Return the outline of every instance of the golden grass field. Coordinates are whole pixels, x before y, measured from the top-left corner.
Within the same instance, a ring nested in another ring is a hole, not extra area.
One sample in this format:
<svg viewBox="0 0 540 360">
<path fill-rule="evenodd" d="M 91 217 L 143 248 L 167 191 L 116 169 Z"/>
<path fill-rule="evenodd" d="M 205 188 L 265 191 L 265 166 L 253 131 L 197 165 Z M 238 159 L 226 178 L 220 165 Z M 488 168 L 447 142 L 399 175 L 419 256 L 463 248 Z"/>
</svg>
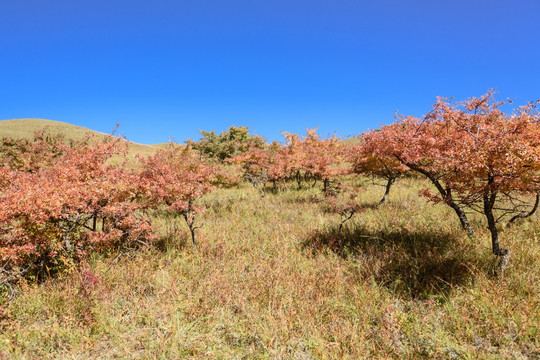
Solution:
<svg viewBox="0 0 540 360">
<path fill-rule="evenodd" d="M 297 190 L 293 188 L 261 198 L 257 190 L 246 184 L 236 188 L 218 190 L 201 199 L 208 209 L 200 218 L 205 227 L 199 229 L 199 249 L 194 251 L 184 220 L 155 215 L 155 225 L 159 228 L 161 239 L 157 246 L 119 257 L 115 254 L 95 256 L 79 271 L 39 284 L 22 284 L 18 295 L 0 318 L 0 358 L 13 359 L 540 359 L 540 218 L 537 214 L 502 232 L 501 241 L 514 254 L 503 278 L 493 276 L 497 260 L 491 253 L 488 233 L 479 217 L 471 218 L 478 229 L 473 239 L 466 236 L 450 208 L 430 203 L 418 195 L 419 189 L 429 185 L 421 179 L 410 178 L 399 180 L 383 207 L 374 208 L 385 189 L 367 179 L 348 179 L 365 186 L 358 198 L 368 209 L 347 222 L 341 235 L 337 233 L 339 216 L 327 210 L 319 188 Z M 97 281 L 89 281 L 89 274 L 96 275 Z"/>
</svg>

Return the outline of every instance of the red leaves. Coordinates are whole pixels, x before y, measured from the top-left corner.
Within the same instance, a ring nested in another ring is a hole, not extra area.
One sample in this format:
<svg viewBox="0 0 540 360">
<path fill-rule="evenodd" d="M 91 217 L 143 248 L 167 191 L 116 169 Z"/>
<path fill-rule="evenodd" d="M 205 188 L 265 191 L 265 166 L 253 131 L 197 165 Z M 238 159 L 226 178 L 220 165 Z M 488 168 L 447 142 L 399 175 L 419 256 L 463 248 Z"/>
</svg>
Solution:
<svg viewBox="0 0 540 360">
<path fill-rule="evenodd" d="M 149 205 L 154 207 L 165 203 L 170 210 L 182 213 L 191 210 L 198 211 L 202 209 L 193 206 L 194 201 L 212 190 L 217 180 L 219 172 L 217 167 L 204 162 L 188 147 L 171 144 L 165 149 L 158 151 L 155 155 L 145 159 L 140 159 L 142 167 L 141 174 L 141 192 L 145 193 L 145 198 Z"/>
<path fill-rule="evenodd" d="M 408 168 L 399 161 L 392 153 L 391 149 L 395 149 L 395 145 L 388 142 L 388 139 L 383 131 L 371 131 L 362 135 L 360 144 L 349 148 L 347 154 L 348 159 L 352 166 L 353 173 L 363 174 L 382 177 L 387 179 L 392 178 L 396 178 L 408 171 Z"/>
<path fill-rule="evenodd" d="M 286 140 L 285 144 L 272 143 L 265 149 L 253 148 L 232 159 L 231 162 L 239 163 L 243 165 L 245 177 L 252 179 L 257 178 L 272 181 L 290 180 L 295 179 L 300 182 L 304 179 L 309 178 L 315 180 L 327 181 L 339 175 L 346 173 L 349 169 L 338 166 L 344 154 L 343 147 L 338 138 L 334 136 L 323 139 L 316 133 L 316 129 L 308 129 L 305 137 L 285 132 L 283 134 Z"/>
<path fill-rule="evenodd" d="M 136 214 L 140 207 L 136 201 L 137 183 L 135 174 L 122 166 L 114 166 L 108 163 L 112 156 L 125 153 L 125 146 L 116 138 L 107 138 L 102 141 L 90 137 L 81 141 L 63 142 L 60 137 L 52 137 L 36 134 L 35 139 L 11 142 L 4 139 L 0 146 L 1 162 L 0 172 L 3 176 L 0 200 L 0 262 L 14 265 L 55 268 L 67 266 L 89 250 L 124 244 L 149 237 L 151 229 L 147 221 Z"/>
<path fill-rule="evenodd" d="M 142 169 L 140 175 L 140 190 L 144 195 L 144 202 L 150 207 L 158 207 L 164 204 L 168 206 L 167 210 L 182 214 L 190 229 L 193 242 L 196 246 L 195 233 L 195 214 L 203 211 L 205 207 L 194 204 L 198 199 L 212 190 L 219 183 L 228 178 L 226 175 L 221 174 L 218 168 L 202 161 L 200 156 L 192 151 L 190 146 L 182 146 L 171 144 L 166 148 L 159 151 L 155 155 L 145 159 L 140 158 Z"/>
<path fill-rule="evenodd" d="M 168 210 L 183 215 L 191 231 L 194 241 L 195 214 L 205 209 L 196 202 L 221 182 L 231 180 L 216 167 L 206 163 L 188 146 L 171 146 L 148 158 L 140 159 L 138 171 L 110 163 L 111 157 L 125 155 L 126 147 L 112 137 L 100 142 L 93 138 L 68 143 L 60 137 L 37 133 L 33 140 L 0 140 L 0 264 L 47 266 L 70 262 L 88 251 L 135 243 L 141 239 L 151 237 L 152 228 L 142 213 L 144 209 L 166 206 Z M 438 196 L 424 189 L 422 195 L 435 202 L 444 202 L 456 211 L 464 228 L 470 229 L 461 205 L 485 212 L 485 204 L 504 215 L 523 211 L 524 202 L 515 195 L 540 192 L 540 118 L 536 102 L 516 108 L 512 114 L 501 112 L 503 102 L 496 102 L 491 93 L 458 103 L 439 98 L 428 115 L 422 119 L 400 115 L 395 123 L 364 134 L 360 146 L 345 148 L 335 136 L 323 139 L 312 129 L 304 136 L 284 132 L 285 144 L 273 143 L 263 148 L 261 142 L 254 142 L 248 150 L 230 161 L 242 164 L 245 175 L 265 181 L 296 180 L 301 187 L 301 182 L 323 180 L 326 188 L 329 180 L 352 171 L 342 163 L 351 162 L 353 172 L 388 178 L 387 192 L 395 178 L 407 171 L 413 170 L 427 177 L 438 190 Z M 346 220 L 361 209 L 353 198 L 328 198 L 330 205 Z"/>
<path fill-rule="evenodd" d="M 396 122 L 364 135 L 368 143 L 373 139 L 379 157 L 385 160 L 394 159 L 429 178 L 440 193 L 436 196 L 427 191 L 421 193 L 434 202 L 443 201 L 460 213 L 459 206 L 466 206 L 481 212 L 497 210 L 500 214 L 497 221 L 506 216 L 524 211 L 528 205 L 520 199 L 520 195 L 540 192 L 540 115 L 537 110 L 537 101 L 515 109 L 511 114 L 502 113 L 501 106 L 507 103 L 494 101 L 493 91 L 491 91 L 483 96 L 456 103 L 450 103 L 447 99 L 439 98 L 428 115 L 422 119 L 406 116 L 399 116 Z M 466 221 L 464 213 L 459 218 Z"/>
</svg>

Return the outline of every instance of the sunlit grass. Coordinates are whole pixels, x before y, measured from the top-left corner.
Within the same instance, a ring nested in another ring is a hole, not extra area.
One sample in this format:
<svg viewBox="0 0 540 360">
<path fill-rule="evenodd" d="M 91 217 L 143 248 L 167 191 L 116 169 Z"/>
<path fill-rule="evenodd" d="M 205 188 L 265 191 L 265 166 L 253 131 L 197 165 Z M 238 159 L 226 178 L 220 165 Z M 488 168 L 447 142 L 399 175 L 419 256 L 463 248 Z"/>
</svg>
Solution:
<svg viewBox="0 0 540 360">
<path fill-rule="evenodd" d="M 208 208 L 199 221 L 205 225 L 199 230 L 199 250 L 195 252 L 182 219 L 159 217 L 154 220 L 163 238 L 158 247 L 120 257 L 95 257 L 79 272 L 38 285 L 27 284 L 5 311 L 1 321 L 0 352 L 7 358 L 205 358 L 360 359 L 364 358 L 523 359 L 539 357 L 540 220 L 537 215 L 503 232 L 502 241 L 514 254 L 503 279 L 492 276 L 497 260 L 491 254 L 487 230 L 482 229 L 481 217 L 472 217 L 479 230 L 472 240 L 461 231 L 454 214 L 444 206 L 428 203 L 417 195 L 424 182 L 414 179 L 405 179 L 397 183 L 386 204 L 378 209 L 369 207 L 346 224 L 342 233 L 338 235 L 339 216 L 328 211 L 318 189 L 288 190 L 261 198 L 257 190 L 245 185 L 239 188 L 217 190 L 203 199 Z M 365 178 L 359 201 L 366 205 L 376 204 L 384 190 Z M 89 271 L 99 279 L 95 284 L 85 276 Z"/>
<path fill-rule="evenodd" d="M 98 139 L 103 138 L 108 136 L 108 134 L 101 133 L 90 129 L 63 122 L 41 119 L 13 119 L 9 120 L 0 120 L 0 138 L 7 137 L 16 139 L 27 138 L 33 138 L 35 131 L 45 131 L 51 134 L 69 134 L 69 139 L 81 140 L 90 135 L 96 136 Z M 162 144 L 148 145 L 135 143 L 128 141 L 128 156 L 131 160 L 137 154 L 142 156 L 146 156 L 154 154 L 158 148 L 164 147 L 167 144 Z M 111 131 L 114 129 L 111 126 Z"/>
</svg>

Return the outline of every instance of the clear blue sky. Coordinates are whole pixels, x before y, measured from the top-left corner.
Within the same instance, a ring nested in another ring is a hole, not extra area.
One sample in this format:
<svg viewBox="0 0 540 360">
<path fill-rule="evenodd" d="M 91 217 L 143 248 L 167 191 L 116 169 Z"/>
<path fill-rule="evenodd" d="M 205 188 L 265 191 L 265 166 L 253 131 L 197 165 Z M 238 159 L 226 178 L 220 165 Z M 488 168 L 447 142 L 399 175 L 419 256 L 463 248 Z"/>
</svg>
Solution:
<svg viewBox="0 0 540 360">
<path fill-rule="evenodd" d="M 0 0 L 0 119 L 35 117 L 63 121 L 107 132 L 118 122 L 128 139 L 143 143 L 165 142 L 170 136 L 179 141 L 198 137 L 198 129 L 221 131 L 232 125 L 248 125 L 259 134 L 272 139 L 279 138 L 279 131 L 301 132 L 307 127 L 319 127 L 322 134 L 334 133 L 346 136 L 393 121 L 394 111 L 419 116 L 427 112 L 437 95 L 461 98 L 482 94 L 490 88 L 498 89 L 500 98 L 509 97 L 523 103 L 540 97 L 540 1 L 478 1 L 300 0 L 225 0 L 153 1 L 49 0 Z"/>
</svg>

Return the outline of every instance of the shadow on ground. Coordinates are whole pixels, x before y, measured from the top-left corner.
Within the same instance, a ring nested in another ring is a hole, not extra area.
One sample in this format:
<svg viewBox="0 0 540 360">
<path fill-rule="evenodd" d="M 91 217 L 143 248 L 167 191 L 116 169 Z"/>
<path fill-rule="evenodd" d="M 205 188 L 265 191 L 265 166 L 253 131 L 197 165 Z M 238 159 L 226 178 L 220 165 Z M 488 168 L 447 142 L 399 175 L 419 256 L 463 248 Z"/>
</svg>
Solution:
<svg viewBox="0 0 540 360">
<path fill-rule="evenodd" d="M 471 270 L 477 267 L 471 246 L 450 234 L 431 232 L 411 232 L 404 229 L 398 229 L 390 231 L 373 232 L 359 225 L 355 228 L 344 228 L 340 234 L 336 227 L 316 232 L 303 241 L 302 246 L 304 250 L 310 252 L 314 255 L 330 251 L 344 258 L 358 263 L 360 276 L 363 280 L 374 279 L 378 284 L 387 288 L 402 298 L 411 299 L 431 299 L 435 298 L 443 301 L 452 289 L 470 283 L 474 275 Z"/>
</svg>

